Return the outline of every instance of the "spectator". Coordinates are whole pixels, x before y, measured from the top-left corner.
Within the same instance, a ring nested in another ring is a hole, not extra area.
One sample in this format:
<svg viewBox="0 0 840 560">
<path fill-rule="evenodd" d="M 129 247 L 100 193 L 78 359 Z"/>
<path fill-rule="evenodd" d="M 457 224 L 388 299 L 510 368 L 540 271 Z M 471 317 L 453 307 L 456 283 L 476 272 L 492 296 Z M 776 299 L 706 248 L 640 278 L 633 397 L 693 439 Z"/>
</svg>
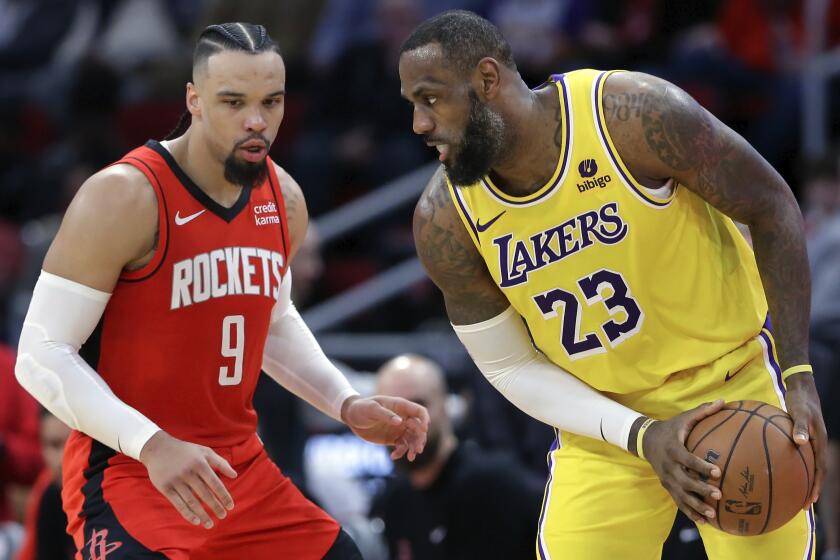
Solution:
<svg viewBox="0 0 840 560">
<path fill-rule="evenodd" d="M 534 524 L 538 518 L 543 491 L 541 481 L 509 457 L 487 454 L 470 442 L 458 442 L 445 407 L 447 392 L 443 372 L 431 361 L 415 355 L 401 355 L 386 363 L 378 372 L 378 391 L 385 395 L 410 397 L 427 406 L 431 419 L 425 452 L 412 463 L 398 460 L 395 466 L 400 475 L 390 481 L 373 506 L 373 515 L 382 519 L 391 557 L 403 560 L 490 559 L 530 558 L 534 556 L 535 538 Z"/>
<path fill-rule="evenodd" d="M 67 518 L 62 508 L 61 491 L 61 468 L 64 445 L 71 432 L 70 428 L 43 408 L 41 413 L 40 436 L 42 453 L 46 468 L 42 471 L 35 484 L 28 501 L 25 522 L 25 540 L 16 560 L 72 560 L 75 553 L 74 543 L 66 532 Z"/>
<path fill-rule="evenodd" d="M 43 465 L 38 440 L 38 411 L 37 404 L 18 384 L 14 376 L 15 354 L 9 347 L 0 345 L 0 560 L 10 559 L 20 543 L 21 530 L 18 521 L 19 516 L 12 509 L 7 496 L 10 484 L 30 485 L 34 482 Z"/>
</svg>

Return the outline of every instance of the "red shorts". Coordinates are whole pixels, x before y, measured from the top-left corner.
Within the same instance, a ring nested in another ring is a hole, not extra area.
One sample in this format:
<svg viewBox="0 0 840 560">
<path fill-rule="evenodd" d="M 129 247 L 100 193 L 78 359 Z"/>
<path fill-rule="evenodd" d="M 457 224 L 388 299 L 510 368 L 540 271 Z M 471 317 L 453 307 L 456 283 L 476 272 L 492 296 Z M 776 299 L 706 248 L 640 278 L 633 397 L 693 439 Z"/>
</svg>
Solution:
<svg viewBox="0 0 840 560">
<path fill-rule="evenodd" d="M 145 466 L 75 431 L 67 442 L 64 458 L 62 499 L 68 518 L 68 532 L 74 539 L 77 550 L 76 560 L 112 560 L 131 559 L 216 560 L 321 559 L 336 539 L 339 529 L 338 523 L 304 497 L 268 458 L 256 434 L 242 445 L 214 450 L 231 464 L 238 474 L 236 479 L 221 478 L 236 504 L 225 519 L 219 520 L 205 507 L 215 522 L 212 530 L 190 524 L 150 482 Z"/>
</svg>

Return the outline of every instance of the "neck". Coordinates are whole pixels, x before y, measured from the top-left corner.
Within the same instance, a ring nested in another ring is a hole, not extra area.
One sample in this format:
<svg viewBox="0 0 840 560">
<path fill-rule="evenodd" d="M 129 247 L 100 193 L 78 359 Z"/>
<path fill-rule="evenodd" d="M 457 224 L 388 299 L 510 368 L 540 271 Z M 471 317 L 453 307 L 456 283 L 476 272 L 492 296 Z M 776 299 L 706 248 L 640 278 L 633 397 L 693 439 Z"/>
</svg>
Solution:
<svg viewBox="0 0 840 560">
<path fill-rule="evenodd" d="M 494 165 L 490 174 L 495 184 L 503 191 L 515 196 L 525 196 L 538 190 L 550 179 L 554 172 L 563 147 L 560 133 L 562 109 L 559 102 L 556 86 L 552 83 L 536 91 L 531 90 L 520 80 L 517 86 L 519 90 L 511 97 L 517 100 L 505 114 L 506 136 L 501 160 Z"/>
<path fill-rule="evenodd" d="M 438 478 L 441 471 L 457 447 L 458 439 L 451 433 L 444 436 L 438 449 L 435 460 L 425 467 L 411 472 L 409 477 L 413 486 L 420 489 L 425 489 L 432 485 Z"/>
<path fill-rule="evenodd" d="M 200 133 L 191 126 L 183 135 L 168 142 L 167 147 L 178 164 L 197 186 L 211 198 L 223 206 L 228 207 L 232 206 L 240 196 L 243 187 L 229 182 L 224 178 L 224 164 L 211 154 Z"/>
</svg>

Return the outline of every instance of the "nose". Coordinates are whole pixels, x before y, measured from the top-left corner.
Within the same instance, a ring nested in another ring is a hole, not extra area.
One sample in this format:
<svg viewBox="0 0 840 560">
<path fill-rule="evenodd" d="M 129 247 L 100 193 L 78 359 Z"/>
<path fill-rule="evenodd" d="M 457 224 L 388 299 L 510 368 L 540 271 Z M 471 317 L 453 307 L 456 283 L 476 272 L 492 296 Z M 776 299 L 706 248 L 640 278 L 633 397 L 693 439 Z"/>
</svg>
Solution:
<svg viewBox="0 0 840 560">
<path fill-rule="evenodd" d="M 413 114 L 413 130 L 415 134 L 422 135 L 429 134 L 435 127 L 434 123 L 428 113 L 421 108 L 415 107 Z"/>
<path fill-rule="evenodd" d="M 244 123 L 245 129 L 249 132 L 261 132 L 267 128 L 267 123 L 260 110 L 255 110 L 248 115 Z"/>
</svg>

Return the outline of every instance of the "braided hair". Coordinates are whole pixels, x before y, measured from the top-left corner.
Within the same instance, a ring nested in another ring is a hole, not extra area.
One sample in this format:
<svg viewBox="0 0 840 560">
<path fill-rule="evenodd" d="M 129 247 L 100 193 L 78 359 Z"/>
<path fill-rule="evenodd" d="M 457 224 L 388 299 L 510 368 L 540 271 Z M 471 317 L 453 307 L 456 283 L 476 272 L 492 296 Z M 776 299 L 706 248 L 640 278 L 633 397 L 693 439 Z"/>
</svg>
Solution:
<svg viewBox="0 0 840 560">
<path fill-rule="evenodd" d="M 275 52 L 280 55 L 279 47 L 268 34 L 264 26 L 256 24 L 235 22 L 231 23 L 214 24 L 207 27 L 200 33 L 193 55 L 193 75 L 196 68 L 205 63 L 210 56 L 225 50 L 243 51 L 252 54 L 259 54 L 265 52 Z M 163 139 L 170 140 L 179 136 L 185 132 L 190 122 L 190 111 L 184 110 L 175 128 Z"/>
</svg>

